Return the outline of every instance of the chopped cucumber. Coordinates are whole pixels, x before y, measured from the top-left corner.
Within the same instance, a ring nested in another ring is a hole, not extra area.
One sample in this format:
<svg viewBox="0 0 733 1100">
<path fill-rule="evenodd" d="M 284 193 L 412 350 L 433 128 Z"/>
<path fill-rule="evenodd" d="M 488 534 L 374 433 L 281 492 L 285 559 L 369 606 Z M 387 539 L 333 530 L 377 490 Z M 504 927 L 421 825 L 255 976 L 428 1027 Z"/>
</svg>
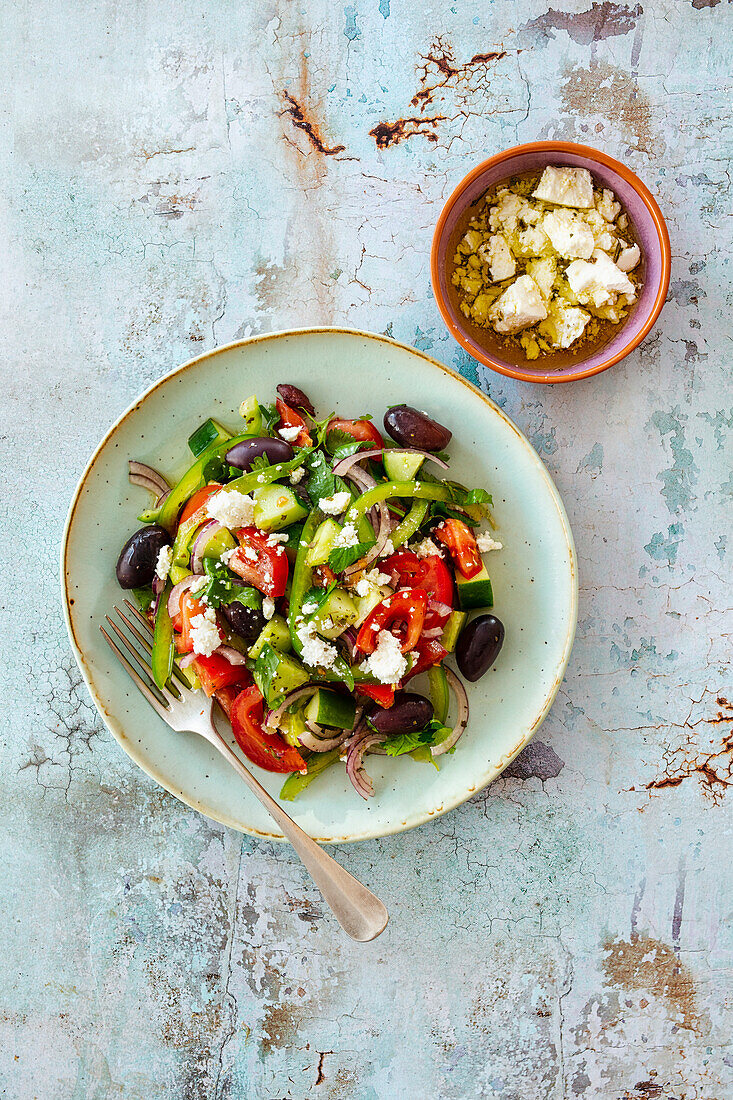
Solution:
<svg viewBox="0 0 733 1100">
<path fill-rule="evenodd" d="M 256 395 L 252 395 L 241 404 L 239 411 L 245 422 L 245 430 L 249 435 L 258 436 L 262 433 L 262 415 Z"/>
<path fill-rule="evenodd" d="M 493 594 L 491 582 L 484 564 L 480 573 L 469 579 L 462 578 L 460 571 L 456 571 L 456 586 L 460 608 L 465 609 L 493 607 Z"/>
<path fill-rule="evenodd" d="M 453 610 L 445 625 L 444 632 L 440 640 L 445 649 L 450 653 L 454 651 L 457 643 L 458 637 L 467 619 L 467 613 L 463 611 L 457 611 Z"/>
<path fill-rule="evenodd" d="M 287 743 L 295 747 L 300 747 L 300 735 L 304 733 L 307 729 L 303 715 L 299 709 L 291 713 L 285 712 L 280 720 L 280 729 Z"/>
<path fill-rule="evenodd" d="M 256 526 L 265 531 L 278 531 L 304 519 L 308 513 L 306 508 L 301 505 L 292 489 L 286 486 L 273 484 L 264 486 L 255 490 L 253 494 L 255 502 L 254 513 L 254 522 Z"/>
<path fill-rule="evenodd" d="M 341 524 L 330 518 L 326 518 L 317 529 L 313 541 L 306 554 L 306 565 L 313 567 L 326 564 L 335 541 L 341 530 Z"/>
<path fill-rule="evenodd" d="M 257 658 L 265 645 L 269 645 L 277 651 L 284 654 L 290 652 L 292 645 L 289 629 L 287 623 L 281 615 L 274 615 L 272 619 L 266 624 L 260 634 L 251 647 L 248 652 L 249 657 L 253 659 Z"/>
<path fill-rule="evenodd" d="M 171 566 L 169 572 L 169 578 L 174 586 L 191 574 L 190 568 L 180 565 L 174 561 Z"/>
<path fill-rule="evenodd" d="M 354 724 L 356 712 L 356 705 L 352 696 L 343 695 L 329 689 L 318 689 L 305 707 L 304 715 L 307 721 L 326 727 L 352 730 Z"/>
<path fill-rule="evenodd" d="M 218 559 L 227 550 L 235 548 L 237 544 L 236 540 L 226 528 L 221 528 L 208 538 L 203 547 L 202 553 L 202 557 Z"/>
<path fill-rule="evenodd" d="M 327 597 L 316 612 L 312 615 L 311 619 L 317 630 L 324 638 L 333 639 L 337 637 L 348 627 L 355 623 L 358 615 L 356 604 L 350 595 L 345 590 L 336 588 Z"/>
<path fill-rule="evenodd" d="M 428 671 L 430 697 L 434 710 L 434 716 L 437 721 L 444 724 L 447 718 L 450 700 L 447 676 L 442 664 L 432 666 Z"/>
<path fill-rule="evenodd" d="M 286 695 L 307 683 L 310 677 L 300 662 L 285 654 L 281 654 L 277 667 L 270 684 L 267 701 L 270 706 L 274 705 Z"/>
<path fill-rule="evenodd" d="M 357 616 L 355 621 L 355 625 L 361 625 L 373 609 L 384 599 L 391 594 L 391 589 L 385 585 L 377 588 L 372 588 L 366 595 L 356 598 Z"/>
<path fill-rule="evenodd" d="M 383 456 L 383 462 L 388 478 L 393 481 L 408 481 L 413 480 L 424 461 L 424 456 L 407 452 L 397 449 L 386 450 Z"/>
<path fill-rule="evenodd" d="M 313 780 L 330 766 L 337 762 L 343 750 L 338 747 L 327 752 L 315 753 L 307 759 L 307 774 L 296 772 L 292 774 L 285 780 L 279 796 L 281 800 L 290 801 L 303 791 Z"/>
<path fill-rule="evenodd" d="M 191 435 L 188 440 L 188 446 L 196 458 L 213 443 L 224 442 L 232 438 L 232 433 L 210 417 L 200 425 Z"/>
</svg>

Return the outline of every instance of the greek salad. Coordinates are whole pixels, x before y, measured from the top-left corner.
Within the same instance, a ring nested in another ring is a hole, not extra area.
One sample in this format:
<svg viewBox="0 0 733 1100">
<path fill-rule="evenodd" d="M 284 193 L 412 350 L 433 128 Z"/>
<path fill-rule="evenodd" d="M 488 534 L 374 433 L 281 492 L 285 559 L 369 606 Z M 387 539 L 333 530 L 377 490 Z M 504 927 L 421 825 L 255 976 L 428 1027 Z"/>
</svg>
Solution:
<svg viewBox="0 0 733 1100">
<path fill-rule="evenodd" d="M 292 800 L 327 768 L 343 763 L 353 787 L 365 800 L 375 793 L 363 760 L 368 753 L 405 756 L 437 766 L 441 755 L 453 752 L 468 723 L 469 705 L 462 679 L 475 681 L 492 666 L 503 644 L 504 626 L 489 610 L 493 604 L 492 584 L 482 555 L 498 550 L 489 492 L 450 480 L 447 452 L 452 432 L 424 412 L 402 403 L 386 410 L 381 432 L 368 414 L 345 420 L 332 413 L 319 420 L 308 396 L 295 385 L 280 384 L 274 405 L 262 405 L 254 395 L 240 405 L 240 430 L 231 430 L 210 417 L 188 438 L 192 464 L 174 485 L 149 465 L 130 461 L 130 481 L 153 494 L 152 505 L 137 518 L 144 525 L 125 542 L 115 570 L 121 588 L 132 590 L 153 629 L 152 671 L 158 687 L 174 674 L 217 701 L 229 719 L 238 745 L 252 763 L 270 772 L 289 773 L 279 797 Z M 461 677 L 446 662 L 453 657 Z"/>
</svg>

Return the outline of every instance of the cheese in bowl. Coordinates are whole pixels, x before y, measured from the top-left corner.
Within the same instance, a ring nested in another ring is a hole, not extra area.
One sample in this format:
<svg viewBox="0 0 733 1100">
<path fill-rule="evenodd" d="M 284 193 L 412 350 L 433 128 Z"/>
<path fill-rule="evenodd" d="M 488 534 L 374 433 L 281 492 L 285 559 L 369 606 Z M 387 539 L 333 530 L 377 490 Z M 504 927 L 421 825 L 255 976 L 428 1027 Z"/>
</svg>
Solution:
<svg viewBox="0 0 733 1100">
<path fill-rule="evenodd" d="M 469 211 L 466 227 L 456 246 L 451 281 L 459 296 L 459 307 L 468 320 L 481 327 L 492 329 L 501 340 L 517 345 L 529 361 L 571 347 L 586 352 L 589 344 L 604 344 L 616 326 L 624 321 L 637 299 L 642 285 L 642 256 L 631 221 L 612 191 L 595 185 L 589 169 L 547 165 L 541 173 L 519 176 L 492 187 Z"/>
</svg>

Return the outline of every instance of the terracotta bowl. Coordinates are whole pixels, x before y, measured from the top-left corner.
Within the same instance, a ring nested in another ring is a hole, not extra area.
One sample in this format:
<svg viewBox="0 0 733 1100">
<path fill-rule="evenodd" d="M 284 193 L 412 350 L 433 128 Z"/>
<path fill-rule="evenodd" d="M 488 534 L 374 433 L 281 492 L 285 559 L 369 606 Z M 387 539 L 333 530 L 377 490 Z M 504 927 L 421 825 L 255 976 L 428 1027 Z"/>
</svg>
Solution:
<svg viewBox="0 0 733 1100">
<path fill-rule="evenodd" d="M 528 382 L 557 383 L 586 378 L 602 372 L 628 355 L 648 334 L 660 313 L 667 294 L 670 276 L 670 243 L 667 228 L 658 205 L 647 188 L 635 174 L 622 164 L 598 150 L 579 144 L 547 141 L 513 147 L 477 165 L 462 181 L 450 196 L 437 222 L 431 252 L 431 275 L 434 294 L 443 318 L 454 337 L 476 360 L 499 373 Z M 447 261 L 454 255 L 456 243 L 462 234 L 466 211 L 492 186 L 519 174 L 541 170 L 550 164 L 590 169 L 596 183 L 612 190 L 629 216 L 641 248 L 643 288 L 637 301 L 626 318 L 602 346 L 588 346 L 581 355 L 569 349 L 558 352 L 544 360 L 527 361 L 521 348 L 513 349 L 501 343 L 492 330 L 472 324 L 460 311 L 458 293 L 448 280 Z"/>
</svg>

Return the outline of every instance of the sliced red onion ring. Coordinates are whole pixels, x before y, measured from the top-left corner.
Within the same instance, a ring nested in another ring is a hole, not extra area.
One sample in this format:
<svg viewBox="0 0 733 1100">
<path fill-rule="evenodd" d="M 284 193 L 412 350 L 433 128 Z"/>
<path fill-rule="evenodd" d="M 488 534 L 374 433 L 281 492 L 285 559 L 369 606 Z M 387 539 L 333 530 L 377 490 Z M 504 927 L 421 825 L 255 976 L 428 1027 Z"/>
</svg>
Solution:
<svg viewBox="0 0 733 1100">
<path fill-rule="evenodd" d="M 216 520 L 211 520 L 202 527 L 197 535 L 193 544 L 191 555 L 191 567 L 194 574 L 201 574 L 204 572 L 203 565 L 203 550 L 209 539 L 223 529 L 222 525 Z"/>
<path fill-rule="evenodd" d="M 173 588 L 168 598 L 168 602 L 167 606 L 170 617 L 175 618 L 180 612 L 180 601 L 183 594 L 198 578 L 193 575 L 189 575 L 177 584 Z"/>
<path fill-rule="evenodd" d="M 272 728 L 277 728 L 287 708 L 295 701 L 308 695 L 312 695 L 319 685 L 312 684 L 303 686 L 287 694 L 277 708 L 268 712 L 266 719 L 266 725 Z"/>
<path fill-rule="evenodd" d="M 440 616 L 441 618 L 448 619 L 453 610 L 451 606 L 436 600 L 429 598 L 428 603 L 428 608 Z"/>
<path fill-rule="evenodd" d="M 350 730 L 343 730 L 336 736 L 329 738 L 323 738 L 313 732 L 306 731 L 299 735 L 298 740 L 304 747 L 315 752 L 325 752 L 335 748 L 342 744 L 348 738 Z"/>
<path fill-rule="evenodd" d="M 129 460 L 128 464 L 130 484 L 145 488 L 158 498 L 158 504 L 162 495 L 167 495 L 171 488 L 168 483 L 158 471 L 151 467 L 133 460 Z"/>
<path fill-rule="evenodd" d="M 190 666 L 198 655 L 194 652 L 186 654 L 179 659 L 179 664 L 180 668 L 184 669 Z"/>
<path fill-rule="evenodd" d="M 226 659 L 232 666 L 241 666 L 246 664 L 246 657 L 233 647 L 224 645 L 220 645 L 215 652 Z"/>
<path fill-rule="evenodd" d="M 439 626 L 422 630 L 421 639 L 436 639 L 442 636 L 443 632 L 443 627 Z"/>
<path fill-rule="evenodd" d="M 352 455 L 338 461 L 333 467 L 333 472 L 340 476 L 344 476 L 354 464 L 365 459 L 382 456 L 385 448 L 376 448 L 371 450 L 359 451 Z M 448 464 L 434 454 L 420 449 L 399 447 L 394 449 L 398 453 L 418 454 L 434 462 L 443 469 L 448 469 Z"/>
<path fill-rule="evenodd" d="M 449 668 L 444 665 L 444 669 L 449 686 L 455 695 L 458 705 L 458 717 L 456 725 L 448 738 L 439 744 L 432 747 L 431 752 L 432 756 L 439 756 L 449 751 L 458 741 L 465 730 L 469 716 L 469 705 L 466 691 L 460 680 Z"/>
<path fill-rule="evenodd" d="M 156 572 L 152 582 L 152 589 L 154 600 L 153 615 L 157 615 L 159 605 L 162 594 L 165 588 L 165 581 L 159 577 Z"/>
<path fill-rule="evenodd" d="M 380 743 L 385 739 L 384 735 L 370 729 L 364 721 L 357 729 L 348 743 L 348 747 L 346 763 L 347 773 L 355 789 L 365 800 L 373 796 L 374 792 L 372 781 L 363 767 L 363 755 L 372 745 Z"/>
</svg>

